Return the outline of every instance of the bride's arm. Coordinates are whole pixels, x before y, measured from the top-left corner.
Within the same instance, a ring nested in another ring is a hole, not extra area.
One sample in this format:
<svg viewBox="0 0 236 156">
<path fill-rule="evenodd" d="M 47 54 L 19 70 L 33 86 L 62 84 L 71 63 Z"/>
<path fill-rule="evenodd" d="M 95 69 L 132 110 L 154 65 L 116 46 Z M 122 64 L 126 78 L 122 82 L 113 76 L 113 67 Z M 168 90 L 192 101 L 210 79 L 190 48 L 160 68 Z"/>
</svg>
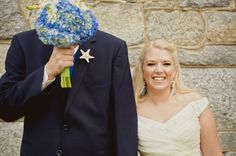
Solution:
<svg viewBox="0 0 236 156">
<path fill-rule="evenodd" d="M 200 123 L 201 127 L 200 136 L 200 143 L 201 149 L 203 156 L 222 156 L 222 153 L 219 141 L 217 137 L 217 133 L 216 124 L 213 113 L 212 112 L 208 106 L 201 114 L 200 117 Z"/>
</svg>

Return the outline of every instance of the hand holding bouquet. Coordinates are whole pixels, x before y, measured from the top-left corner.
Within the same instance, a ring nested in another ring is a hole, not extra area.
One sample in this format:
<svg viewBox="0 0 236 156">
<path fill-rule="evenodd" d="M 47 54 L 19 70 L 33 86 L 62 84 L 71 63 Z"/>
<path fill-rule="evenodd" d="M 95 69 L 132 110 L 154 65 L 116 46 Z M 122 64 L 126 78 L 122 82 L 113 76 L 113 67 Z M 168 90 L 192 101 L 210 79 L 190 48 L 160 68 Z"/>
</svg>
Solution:
<svg viewBox="0 0 236 156">
<path fill-rule="evenodd" d="M 40 2 L 40 5 L 35 6 L 29 6 L 28 9 L 35 8 L 39 8 L 40 10 L 38 18 L 36 19 L 35 28 L 37 32 L 39 38 L 44 44 L 48 45 L 52 45 L 56 47 L 67 48 L 75 45 L 79 45 L 91 38 L 93 36 L 94 36 L 98 28 L 98 24 L 96 19 L 90 10 L 88 10 L 84 3 L 79 0 L 53 0 L 49 2 L 45 0 Z M 61 75 L 61 88 L 71 88 L 70 72 L 69 68 L 65 68 Z"/>
</svg>

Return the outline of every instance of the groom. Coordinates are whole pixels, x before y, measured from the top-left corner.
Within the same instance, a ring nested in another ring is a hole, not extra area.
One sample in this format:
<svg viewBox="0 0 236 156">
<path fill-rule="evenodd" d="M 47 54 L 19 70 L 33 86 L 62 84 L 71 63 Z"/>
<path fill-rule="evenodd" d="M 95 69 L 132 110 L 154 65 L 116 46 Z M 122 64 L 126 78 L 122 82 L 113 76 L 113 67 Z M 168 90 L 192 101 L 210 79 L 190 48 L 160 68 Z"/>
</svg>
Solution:
<svg viewBox="0 0 236 156">
<path fill-rule="evenodd" d="M 21 156 L 137 156 L 137 127 L 135 101 L 133 95 L 131 76 L 127 53 L 127 46 L 125 42 L 118 38 L 101 31 L 97 31 L 96 35 L 86 42 L 79 46 L 63 49 L 43 44 L 39 39 L 35 30 L 31 30 L 14 36 L 6 58 L 6 71 L 0 80 L 0 117 L 6 121 L 14 121 L 24 116 L 24 128 L 21 149 Z M 71 89 L 61 88 L 60 83 L 60 74 L 65 67 L 73 66 L 72 85 Z M 75 50 L 75 60 L 73 63 L 73 54 Z"/>
</svg>

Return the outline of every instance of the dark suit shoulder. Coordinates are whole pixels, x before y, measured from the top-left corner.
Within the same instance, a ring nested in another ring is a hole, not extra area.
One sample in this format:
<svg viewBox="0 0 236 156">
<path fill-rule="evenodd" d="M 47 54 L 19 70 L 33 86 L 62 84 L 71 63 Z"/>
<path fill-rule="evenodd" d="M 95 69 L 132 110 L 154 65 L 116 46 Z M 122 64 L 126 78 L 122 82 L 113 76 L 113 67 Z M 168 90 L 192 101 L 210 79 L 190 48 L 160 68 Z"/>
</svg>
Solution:
<svg viewBox="0 0 236 156">
<path fill-rule="evenodd" d="M 35 29 L 31 29 L 33 30 L 30 30 L 18 33 L 19 34 L 13 35 L 17 37 L 18 38 L 22 38 L 20 39 L 24 38 L 28 37 L 26 38 L 30 37 L 31 38 L 35 36 L 36 38 L 37 36 L 37 34 Z"/>
<path fill-rule="evenodd" d="M 98 30 L 96 34 L 96 39 L 98 40 L 102 40 L 106 42 L 111 43 L 109 42 L 120 44 L 126 42 L 124 40 L 120 39 L 120 38 L 106 32 L 104 32 L 100 30 Z"/>
<path fill-rule="evenodd" d="M 13 36 L 14 39 L 15 37 L 22 46 L 36 45 L 40 44 L 38 45 L 42 45 L 42 43 L 39 39 L 37 33 L 35 29 L 33 29 L 31 30 L 19 33 Z"/>
<path fill-rule="evenodd" d="M 99 31 L 98 30 L 95 37 L 96 39 L 96 43 L 97 51 L 103 51 L 103 53 L 107 53 L 106 56 L 111 56 L 114 60 L 120 54 L 118 53 L 122 53 L 122 54 L 126 53 L 127 45 L 125 41 L 117 37 L 105 32 Z"/>
</svg>

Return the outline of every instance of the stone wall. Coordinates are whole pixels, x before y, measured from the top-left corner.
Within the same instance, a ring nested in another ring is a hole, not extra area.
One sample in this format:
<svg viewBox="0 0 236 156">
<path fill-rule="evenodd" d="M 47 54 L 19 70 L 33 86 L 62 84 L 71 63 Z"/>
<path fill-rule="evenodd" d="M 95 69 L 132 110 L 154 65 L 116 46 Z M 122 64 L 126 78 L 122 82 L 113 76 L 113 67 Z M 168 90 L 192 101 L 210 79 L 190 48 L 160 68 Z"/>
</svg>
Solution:
<svg viewBox="0 0 236 156">
<path fill-rule="evenodd" d="M 100 29 L 115 35 L 127 41 L 129 48 L 129 55 L 131 68 L 135 67 L 142 45 L 150 40 L 161 39 L 165 39 L 174 42 L 178 45 L 179 57 L 183 70 L 183 75 L 185 83 L 189 86 L 196 89 L 203 95 L 208 97 L 211 103 L 211 106 L 215 114 L 217 122 L 218 134 L 225 156 L 236 156 L 236 0 L 86 0 L 87 4 L 91 6 L 100 23 Z M 34 14 L 26 10 L 24 6 L 37 2 L 37 0 L 0 0 L 0 76 L 4 71 L 4 62 L 6 53 L 13 35 L 17 33 L 30 29 L 35 18 Z M 22 135 L 22 120 L 12 123 L 7 123 L 0 120 L 0 156 L 15 156 L 19 155 L 19 148 Z"/>
</svg>

